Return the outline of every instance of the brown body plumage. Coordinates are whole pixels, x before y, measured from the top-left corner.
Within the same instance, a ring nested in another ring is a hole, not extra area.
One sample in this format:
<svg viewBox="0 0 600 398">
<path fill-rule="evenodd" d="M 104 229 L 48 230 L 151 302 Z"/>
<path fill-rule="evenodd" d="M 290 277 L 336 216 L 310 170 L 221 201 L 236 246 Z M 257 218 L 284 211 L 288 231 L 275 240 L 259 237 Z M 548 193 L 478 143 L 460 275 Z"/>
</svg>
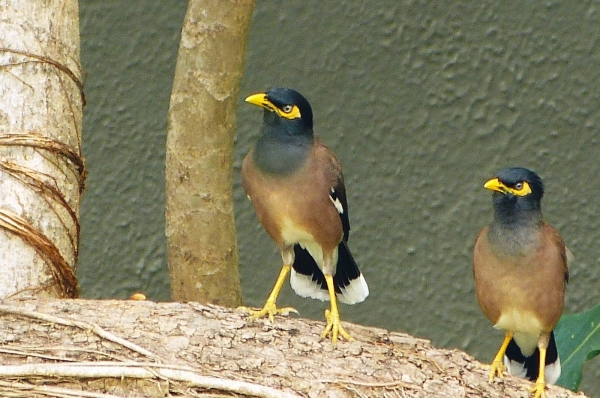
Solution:
<svg viewBox="0 0 600 398">
<path fill-rule="evenodd" d="M 565 275 L 567 270 L 566 252 L 564 242 L 556 229 L 545 222 L 539 229 L 532 231 L 532 243 L 530 249 L 522 253 L 506 252 L 491 243 L 488 237 L 489 227 L 484 228 L 477 237 L 474 252 L 474 273 L 477 297 L 483 312 L 493 324 L 497 325 L 503 315 L 510 316 L 513 311 L 520 313 L 533 324 L 539 324 L 528 332 L 551 332 L 563 312 Z M 527 324 L 513 325 L 513 330 L 527 332 Z"/>
</svg>

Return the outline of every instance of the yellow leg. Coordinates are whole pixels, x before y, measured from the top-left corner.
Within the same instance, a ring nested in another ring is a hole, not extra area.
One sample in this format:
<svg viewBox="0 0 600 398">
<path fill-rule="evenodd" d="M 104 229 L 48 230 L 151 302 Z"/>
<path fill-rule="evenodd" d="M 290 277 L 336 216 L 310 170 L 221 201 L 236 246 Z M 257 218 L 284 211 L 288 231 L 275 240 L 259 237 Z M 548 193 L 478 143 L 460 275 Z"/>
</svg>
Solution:
<svg viewBox="0 0 600 398">
<path fill-rule="evenodd" d="M 338 334 L 350 342 L 355 340 L 345 331 L 341 325 L 334 285 L 333 278 L 331 275 L 325 275 L 327 285 L 331 304 L 331 310 L 326 310 L 325 315 L 327 322 L 326 327 L 320 338 L 326 338 L 331 331 L 332 337 L 332 341 L 334 348 L 337 344 L 338 338 Z"/>
<path fill-rule="evenodd" d="M 503 378 L 503 371 L 505 370 L 505 366 L 503 362 L 504 355 L 506 351 L 508 345 L 513 337 L 513 333 L 509 332 L 506 332 L 504 340 L 502 344 L 491 365 L 489 376 L 489 382 L 493 382 L 494 378 L 496 375 L 501 378 Z"/>
<path fill-rule="evenodd" d="M 274 287 L 267 300 L 264 306 L 261 310 L 256 310 L 246 307 L 238 307 L 238 309 L 249 314 L 251 319 L 257 319 L 268 314 L 269 320 L 274 324 L 274 315 L 280 314 L 283 315 L 287 315 L 291 312 L 298 313 L 298 311 L 291 307 L 277 308 L 276 305 L 276 300 L 289 272 L 290 272 L 292 266 L 284 264 L 281 270 Z"/>
<path fill-rule="evenodd" d="M 546 351 L 546 347 L 539 347 L 540 355 L 539 375 L 534 386 L 530 390 L 530 392 L 534 393 L 534 398 L 546 398 L 545 389 L 546 385 L 545 380 L 545 365 Z"/>
</svg>

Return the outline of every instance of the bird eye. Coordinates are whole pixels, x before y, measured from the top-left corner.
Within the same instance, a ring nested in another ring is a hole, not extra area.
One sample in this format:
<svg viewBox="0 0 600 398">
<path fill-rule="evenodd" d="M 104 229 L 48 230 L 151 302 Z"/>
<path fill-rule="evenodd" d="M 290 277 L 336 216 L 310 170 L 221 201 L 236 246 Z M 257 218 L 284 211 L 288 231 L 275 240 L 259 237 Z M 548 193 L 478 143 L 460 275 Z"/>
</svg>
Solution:
<svg viewBox="0 0 600 398">
<path fill-rule="evenodd" d="M 282 109 L 283 112 L 286 113 L 290 113 L 292 111 L 293 107 L 292 105 L 285 105 Z"/>
<path fill-rule="evenodd" d="M 523 183 L 521 182 L 517 182 L 519 183 L 515 184 L 515 189 L 517 190 L 521 190 L 523 187 Z"/>
</svg>

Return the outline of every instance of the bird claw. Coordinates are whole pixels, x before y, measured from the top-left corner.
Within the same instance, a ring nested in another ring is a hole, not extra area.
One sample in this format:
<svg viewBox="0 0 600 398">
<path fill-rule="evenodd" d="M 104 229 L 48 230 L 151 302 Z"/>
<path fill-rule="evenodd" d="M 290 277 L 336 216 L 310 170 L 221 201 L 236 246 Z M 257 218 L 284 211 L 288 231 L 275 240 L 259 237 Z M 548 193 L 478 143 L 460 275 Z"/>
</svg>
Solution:
<svg viewBox="0 0 600 398">
<path fill-rule="evenodd" d="M 489 379 L 489 383 L 493 382 L 495 376 L 497 376 L 501 379 L 503 379 L 503 372 L 506 371 L 506 367 L 502 361 L 498 361 L 494 360 L 490 366 Z"/>
<path fill-rule="evenodd" d="M 533 398 L 546 398 L 545 389 L 546 385 L 544 381 L 536 381 L 536 382 L 533 387 L 529 388 L 530 393 L 534 394 Z"/>
<path fill-rule="evenodd" d="M 267 302 L 263 308 L 259 310 L 247 307 L 242 306 L 237 308 L 237 310 L 249 314 L 249 318 L 253 320 L 263 317 L 267 314 L 271 323 L 274 323 L 274 316 L 277 315 L 287 316 L 292 312 L 298 314 L 297 310 L 291 307 L 287 307 L 277 308 L 275 302 Z"/>
<path fill-rule="evenodd" d="M 334 348 L 337 345 L 338 335 L 342 337 L 348 341 L 355 341 L 344 329 L 341 324 L 340 320 L 339 315 L 336 316 L 331 313 L 330 310 L 325 310 L 325 315 L 327 322 L 327 324 L 321 336 L 322 339 L 326 338 L 331 331 L 332 337 L 332 343 Z"/>
</svg>

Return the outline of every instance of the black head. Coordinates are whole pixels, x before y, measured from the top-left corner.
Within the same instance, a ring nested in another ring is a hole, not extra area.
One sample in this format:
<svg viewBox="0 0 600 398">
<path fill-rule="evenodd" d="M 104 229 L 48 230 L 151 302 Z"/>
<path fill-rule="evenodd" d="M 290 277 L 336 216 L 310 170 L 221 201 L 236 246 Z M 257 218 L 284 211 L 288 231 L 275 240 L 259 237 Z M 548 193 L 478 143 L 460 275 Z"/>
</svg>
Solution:
<svg viewBox="0 0 600 398">
<path fill-rule="evenodd" d="M 312 134 L 313 122 L 313 116 L 312 109 L 309 103 L 301 94 L 294 90 L 286 88 L 273 88 L 267 92 L 254 94 L 246 98 L 247 102 L 265 108 L 264 123 L 276 127 L 290 134 Z"/>
<path fill-rule="evenodd" d="M 501 170 L 496 176 L 485 183 L 484 187 L 494 191 L 493 198 L 493 202 L 497 219 L 501 221 L 512 222 L 526 218 L 527 213 L 535 218 L 541 218 L 541 202 L 544 192 L 544 187 L 541 178 L 534 172 L 528 169 L 520 167 L 512 167 Z"/>
</svg>

